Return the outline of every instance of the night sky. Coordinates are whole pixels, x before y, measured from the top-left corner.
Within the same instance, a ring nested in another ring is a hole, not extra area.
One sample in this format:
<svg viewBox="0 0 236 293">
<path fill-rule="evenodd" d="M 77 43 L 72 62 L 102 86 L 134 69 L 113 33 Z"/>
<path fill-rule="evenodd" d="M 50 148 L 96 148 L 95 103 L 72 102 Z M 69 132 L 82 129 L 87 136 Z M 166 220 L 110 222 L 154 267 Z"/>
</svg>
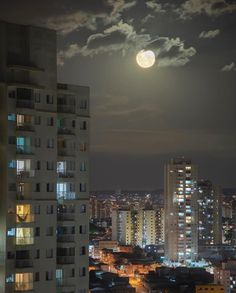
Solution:
<svg viewBox="0 0 236 293">
<path fill-rule="evenodd" d="M 49 27 L 58 31 L 58 81 L 91 86 L 91 189 L 154 189 L 163 187 L 163 166 L 172 156 L 185 155 L 199 165 L 199 172 L 201 177 L 210 179 L 224 187 L 236 187 L 236 0 L 204 0 L 170 1 L 152 0 L 148 1 L 134 0 L 129 1 L 119 0 L 44 0 L 40 1 L 26 0 L 0 0 L 0 18 L 7 21 Z M 151 49 L 156 53 L 157 62 L 152 68 L 143 69 L 138 66 L 135 59 L 136 55 L 142 49 Z"/>
</svg>

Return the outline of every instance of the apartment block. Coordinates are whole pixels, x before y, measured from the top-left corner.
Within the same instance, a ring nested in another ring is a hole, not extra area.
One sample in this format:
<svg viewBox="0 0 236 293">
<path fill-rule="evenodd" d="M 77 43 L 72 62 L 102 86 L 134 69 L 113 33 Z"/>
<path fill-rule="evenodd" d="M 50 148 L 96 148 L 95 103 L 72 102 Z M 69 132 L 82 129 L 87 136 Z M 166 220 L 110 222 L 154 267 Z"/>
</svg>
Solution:
<svg viewBox="0 0 236 293">
<path fill-rule="evenodd" d="M 198 199 L 197 198 L 198 206 L 198 246 L 204 245 L 208 245 L 213 244 L 211 245 L 221 244 L 222 240 L 222 193 L 219 187 L 213 186 L 212 182 L 208 180 L 202 180 L 197 183 Z"/>
<path fill-rule="evenodd" d="M 191 163 L 191 161 L 181 157 L 179 158 L 172 159 L 170 163 L 165 165 L 164 201 L 165 219 L 165 257 L 169 260 L 181 262 L 188 262 L 197 258 L 198 242 L 197 225 L 198 221 L 197 216 L 197 194 L 196 190 L 197 176 L 197 166 Z"/>
<path fill-rule="evenodd" d="M 160 215 L 160 211 L 150 208 L 144 208 L 136 210 L 132 209 L 119 209 L 113 210 L 112 215 L 112 239 L 118 241 L 122 245 L 126 245 L 139 246 L 144 248 L 147 245 L 152 245 L 161 244 L 163 235 L 162 236 L 163 229 Z M 157 221 L 160 220 L 160 223 Z"/>
<path fill-rule="evenodd" d="M 88 292 L 88 194 L 89 190 L 88 173 L 89 121 L 89 91 L 87 87 L 57 84 L 56 49 L 56 33 L 49 29 L 12 24 L 0 21 L 0 28 L 0 144 L 0 229 L 1 233 L 0 244 L 0 292 L 66 292 L 83 293 Z"/>
</svg>

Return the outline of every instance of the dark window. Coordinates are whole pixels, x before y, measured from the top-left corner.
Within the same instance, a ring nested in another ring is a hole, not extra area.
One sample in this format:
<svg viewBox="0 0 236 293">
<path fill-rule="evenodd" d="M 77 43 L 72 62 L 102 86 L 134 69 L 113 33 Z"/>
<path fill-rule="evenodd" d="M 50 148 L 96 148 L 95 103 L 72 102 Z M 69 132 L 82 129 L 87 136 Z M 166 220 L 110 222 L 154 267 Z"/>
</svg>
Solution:
<svg viewBox="0 0 236 293">
<path fill-rule="evenodd" d="M 16 137 L 14 136 L 9 136 L 8 141 L 9 144 L 16 144 Z"/>
<path fill-rule="evenodd" d="M 35 252 L 35 258 L 38 259 L 40 258 L 40 250 L 38 248 Z"/>
<path fill-rule="evenodd" d="M 49 126 L 53 126 L 54 125 L 54 121 L 53 117 L 48 117 L 47 120 L 47 125 Z"/>
<path fill-rule="evenodd" d="M 35 116 L 34 121 L 35 121 L 35 125 L 40 125 L 41 123 L 41 117 L 39 116 Z"/>
<path fill-rule="evenodd" d="M 53 96 L 51 95 L 46 95 L 46 100 L 47 104 L 53 104 Z"/>
<path fill-rule="evenodd" d="M 38 192 L 40 192 L 40 183 L 36 183 L 36 187 L 35 191 Z"/>
<path fill-rule="evenodd" d="M 51 270 L 50 272 L 46 272 L 46 279 L 47 281 L 52 280 L 53 280 L 53 273 Z"/>
<path fill-rule="evenodd" d="M 46 213 L 49 214 L 53 214 L 54 207 L 52 206 L 54 205 L 47 205 Z"/>
<path fill-rule="evenodd" d="M 35 276 L 34 280 L 35 282 L 40 281 L 40 273 L 39 272 L 35 272 Z"/>
<path fill-rule="evenodd" d="M 41 169 L 41 162 L 40 161 L 36 161 L 36 168 L 34 169 L 39 170 Z"/>
<path fill-rule="evenodd" d="M 36 227 L 35 230 L 35 235 L 36 237 L 40 236 L 40 227 Z"/>
</svg>

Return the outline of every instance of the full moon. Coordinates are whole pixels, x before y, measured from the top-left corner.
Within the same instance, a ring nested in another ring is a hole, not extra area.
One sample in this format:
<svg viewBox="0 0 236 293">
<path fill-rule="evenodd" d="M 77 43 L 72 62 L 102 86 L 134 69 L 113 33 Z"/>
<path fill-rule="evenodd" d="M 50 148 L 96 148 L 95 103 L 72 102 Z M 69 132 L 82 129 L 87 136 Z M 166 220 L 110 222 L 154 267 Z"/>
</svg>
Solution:
<svg viewBox="0 0 236 293">
<path fill-rule="evenodd" d="M 152 67 L 155 63 L 155 55 L 153 51 L 149 50 L 145 51 L 146 50 L 141 50 L 136 56 L 136 60 L 138 65 L 143 68 L 147 68 Z"/>
</svg>

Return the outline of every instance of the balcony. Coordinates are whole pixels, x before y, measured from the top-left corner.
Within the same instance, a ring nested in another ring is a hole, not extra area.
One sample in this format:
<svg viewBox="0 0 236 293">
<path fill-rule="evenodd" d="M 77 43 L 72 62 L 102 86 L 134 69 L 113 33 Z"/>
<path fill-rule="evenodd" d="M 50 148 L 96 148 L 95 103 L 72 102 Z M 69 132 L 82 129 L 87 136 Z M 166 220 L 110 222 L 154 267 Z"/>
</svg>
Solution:
<svg viewBox="0 0 236 293">
<path fill-rule="evenodd" d="M 16 240 L 16 245 L 33 245 L 34 243 L 34 237 L 17 237 Z"/>
<path fill-rule="evenodd" d="M 17 177 L 20 178 L 31 178 L 35 176 L 35 170 L 17 170 Z"/>
<path fill-rule="evenodd" d="M 58 149 L 58 156 L 73 157 L 75 156 L 75 150 L 60 149 Z"/>
<path fill-rule="evenodd" d="M 34 101 L 32 100 L 23 100 L 17 99 L 16 102 L 16 107 L 19 108 L 23 108 L 34 109 Z"/>
<path fill-rule="evenodd" d="M 27 148 L 28 147 L 17 146 L 16 149 L 16 153 L 18 154 L 29 155 L 33 155 L 33 151 L 31 147 Z"/>
<path fill-rule="evenodd" d="M 59 172 L 57 173 L 58 177 L 59 178 L 74 178 L 74 173 L 72 172 Z"/>
<path fill-rule="evenodd" d="M 58 256 L 57 259 L 57 264 L 62 264 L 60 265 L 67 264 L 74 264 L 75 262 L 75 257 L 73 256 Z"/>
<path fill-rule="evenodd" d="M 75 242 L 75 235 L 67 234 L 63 235 L 58 235 L 57 240 L 58 242 L 71 243 Z"/>
<path fill-rule="evenodd" d="M 62 127 L 58 128 L 58 134 L 61 135 L 75 135 L 74 131 L 70 129 Z"/>
<path fill-rule="evenodd" d="M 16 126 L 16 130 L 21 131 L 28 131 L 33 132 L 35 129 L 33 125 L 31 124 L 26 123 L 22 124 L 19 124 Z"/>
<path fill-rule="evenodd" d="M 31 291 L 29 292 L 33 291 L 33 282 L 16 282 L 15 285 L 15 291 L 28 291 L 26 292 Z"/>
<path fill-rule="evenodd" d="M 75 192 L 70 192 L 58 191 L 57 194 L 57 198 L 58 200 L 62 199 L 67 200 L 71 200 L 75 199 L 76 195 Z"/>
<path fill-rule="evenodd" d="M 58 104 L 57 107 L 57 111 L 60 113 L 68 113 L 75 114 L 75 106 L 73 105 L 62 104 Z"/>
<path fill-rule="evenodd" d="M 74 221 L 75 219 L 75 215 L 72 213 L 59 213 L 57 216 L 58 221 Z"/>
<path fill-rule="evenodd" d="M 76 286 L 72 283 L 76 281 L 75 280 L 74 278 L 67 278 L 65 279 L 57 279 L 56 282 L 57 287 L 67 287 L 72 288 Z"/>
<path fill-rule="evenodd" d="M 33 261 L 29 259 L 17 259 L 15 265 L 16 268 L 29 268 L 33 267 Z"/>
<path fill-rule="evenodd" d="M 33 223 L 35 219 L 34 214 L 16 214 L 16 223 Z"/>
<path fill-rule="evenodd" d="M 15 63 L 17 64 L 9 64 L 7 65 L 8 69 L 19 70 L 34 72 L 43 72 L 46 70 L 43 68 L 39 68 L 41 67 L 36 66 L 33 64 L 21 64 Z"/>
</svg>

